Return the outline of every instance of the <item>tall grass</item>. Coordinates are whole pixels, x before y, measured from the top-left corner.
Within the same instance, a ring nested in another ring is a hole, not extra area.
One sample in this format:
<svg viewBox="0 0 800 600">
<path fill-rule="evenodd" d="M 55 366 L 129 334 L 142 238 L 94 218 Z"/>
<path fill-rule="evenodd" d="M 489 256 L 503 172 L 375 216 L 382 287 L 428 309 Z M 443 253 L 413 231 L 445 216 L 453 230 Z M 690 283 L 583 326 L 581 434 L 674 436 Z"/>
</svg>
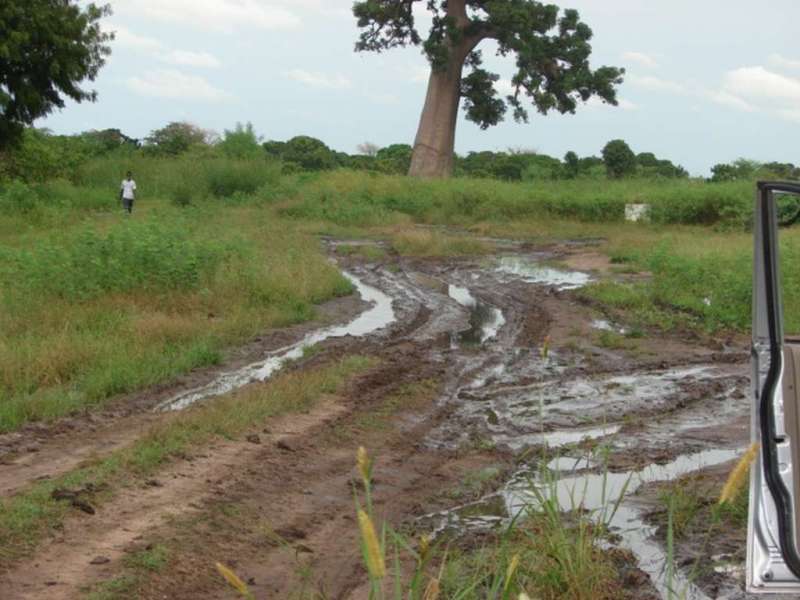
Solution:
<svg viewBox="0 0 800 600">
<path fill-rule="evenodd" d="M 378 523 L 372 504 L 372 464 L 364 449 L 360 448 L 357 454 L 360 493 L 354 488 L 362 554 L 370 584 L 369 600 L 432 600 L 439 598 L 474 600 L 489 598 L 508 600 L 526 597 L 571 600 L 609 600 L 619 598 L 622 591 L 617 569 L 609 554 L 601 547 L 607 524 L 618 504 L 613 502 L 598 515 L 589 515 L 577 506 L 565 512 L 556 499 L 556 479 L 545 482 L 545 493 L 532 486 L 536 499 L 524 514 L 512 520 L 497 537 L 481 548 L 459 549 L 458 544 L 432 543 L 427 534 L 414 541 L 396 531 L 387 523 Z"/>
<path fill-rule="evenodd" d="M 547 181 L 532 183 L 512 183 L 482 179 L 423 180 L 342 170 L 322 175 L 303 189 L 295 201 L 283 210 L 292 217 L 331 221 L 338 225 L 382 225 L 406 214 L 418 222 L 461 225 L 485 221 L 506 221 L 531 217 L 572 219 L 595 222 L 623 222 L 626 203 L 651 203 L 651 219 L 657 223 L 705 224 L 726 223 L 739 227 L 749 222 L 752 202 L 752 185 L 746 182 L 714 184 L 690 180 L 630 180 L 597 182 L 589 180 Z"/>
<path fill-rule="evenodd" d="M 105 402 L 111 396 L 165 380 L 189 369 L 219 362 L 225 349 L 270 327 L 283 326 L 313 318 L 316 303 L 351 292 L 352 287 L 324 257 L 316 241 L 276 221 L 257 206 L 246 204 L 222 209 L 211 204 L 188 210 L 146 203 L 132 220 L 99 218 L 68 227 L 64 233 L 37 229 L 0 250 L 0 431 L 10 431 L 29 421 L 52 419 Z"/>
<path fill-rule="evenodd" d="M 169 198 L 179 204 L 187 204 L 209 198 L 229 198 L 237 194 L 244 195 L 253 194 L 263 188 L 268 191 L 281 185 L 281 163 L 266 158 L 250 160 L 234 159 L 187 155 L 179 158 L 168 159 L 146 156 L 139 153 L 117 154 L 87 162 L 74 172 L 73 181 L 82 187 L 105 190 L 109 193 L 117 194 L 121 180 L 131 170 L 138 184 L 137 196 L 142 198 L 153 197 Z"/>
</svg>

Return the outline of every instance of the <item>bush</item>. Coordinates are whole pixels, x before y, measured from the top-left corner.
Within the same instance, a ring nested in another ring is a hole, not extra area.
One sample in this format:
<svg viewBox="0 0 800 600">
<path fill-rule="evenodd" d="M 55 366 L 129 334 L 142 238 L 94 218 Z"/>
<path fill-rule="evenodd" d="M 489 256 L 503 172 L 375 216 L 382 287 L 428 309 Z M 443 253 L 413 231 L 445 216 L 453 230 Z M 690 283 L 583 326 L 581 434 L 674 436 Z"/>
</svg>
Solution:
<svg viewBox="0 0 800 600">
<path fill-rule="evenodd" d="M 242 161 L 219 160 L 211 161 L 205 165 L 205 177 L 209 194 L 219 198 L 227 198 L 238 194 L 253 194 L 267 184 L 275 184 L 280 178 L 280 168 L 277 163 L 269 163 L 265 161 Z"/>
<path fill-rule="evenodd" d="M 608 142 L 602 151 L 603 160 L 609 177 L 614 178 L 619 178 L 634 174 L 636 170 L 637 163 L 636 156 L 625 141 L 618 139 Z"/>
<path fill-rule="evenodd" d="M 14 180 L 0 191 L 0 211 L 7 213 L 27 213 L 33 210 L 39 202 L 38 196 L 33 188 L 23 182 L 18 180 Z"/>
<path fill-rule="evenodd" d="M 67 299 L 85 299 L 109 292 L 122 292 L 138 289 L 157 291 L 196 288 L 204 277 L 213 272 L 224 256 L 235 249 L 231 246 L 191 239 L 180 223 L 174 222 L 168 225 L 148 221 L 144 222 L 127 222 L 114 227 L 106 235 L 87 228 L 65 239 L 52 238 L 43 240 L 30 250 L 5 249 L 0 274 L 8 293 L 19 292 L 25 295 L 48 296 Z"/>
</svg>

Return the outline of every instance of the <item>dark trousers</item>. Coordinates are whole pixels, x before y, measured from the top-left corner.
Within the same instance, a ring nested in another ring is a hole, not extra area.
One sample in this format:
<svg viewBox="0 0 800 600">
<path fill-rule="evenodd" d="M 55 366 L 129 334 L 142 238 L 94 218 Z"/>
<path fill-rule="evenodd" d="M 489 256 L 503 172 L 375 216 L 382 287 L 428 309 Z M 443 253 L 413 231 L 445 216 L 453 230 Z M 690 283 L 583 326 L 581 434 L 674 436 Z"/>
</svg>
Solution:
<svg viewBox="0 0 800 600">
<path fill-rule="evenodd" d="M 134 199 L 123 198 L 122 201 L 123 207 L 128 213 L 132 213 L 133 203 L 134 203 Z"/>
</svg>

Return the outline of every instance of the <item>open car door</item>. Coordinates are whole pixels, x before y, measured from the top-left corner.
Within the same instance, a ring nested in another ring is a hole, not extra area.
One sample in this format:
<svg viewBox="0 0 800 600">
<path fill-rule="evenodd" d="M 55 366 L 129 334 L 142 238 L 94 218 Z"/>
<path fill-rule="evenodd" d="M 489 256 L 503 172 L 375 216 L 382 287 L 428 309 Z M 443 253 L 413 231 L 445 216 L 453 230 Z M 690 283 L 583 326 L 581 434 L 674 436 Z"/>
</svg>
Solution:
<svg viewBox="0 0 800 600">
<path fill-rule="evenodd" d="M 800 338 L 784 338 L 784 327 L 778 244 L 779 202 L 800 197 L 800 183 L 758 182 L 754 223 L 753 321 L 751 357 L 752 373 L 752 440 L 760 444 L 758 457 L 751 469 L 747 556 L 747 587 L 750 592 L 783 592 L 800 593 L 800 556 L 797 549 L 800 536 L 800 393 Z"/>
</svg>

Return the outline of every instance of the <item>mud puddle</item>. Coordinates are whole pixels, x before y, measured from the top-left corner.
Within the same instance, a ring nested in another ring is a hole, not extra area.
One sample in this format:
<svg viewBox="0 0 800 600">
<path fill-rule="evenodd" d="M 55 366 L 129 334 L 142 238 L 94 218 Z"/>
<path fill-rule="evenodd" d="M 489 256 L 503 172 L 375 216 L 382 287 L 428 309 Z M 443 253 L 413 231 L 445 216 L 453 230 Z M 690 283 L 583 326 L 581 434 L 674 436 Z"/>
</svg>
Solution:
<svg viewBox="0 0 800 600">
<path fill-rule="evenodd" d="M 343 275 L 356 287 L 357 293 L 371 306 L 348 324 L 336 326 L 311 333 L 295 344 L 274 351 L 265 360 L 256 362 L 232 372 L 224 373 L 208 384 L 182 393 L 157 406 L 156 410 L 167 411 L 182 410 L 200 401 L 229 392 L 252 382 L 265 381 L 282 368 L 287 362 L 302 358 L 305 352 L 314 346 L 329 339 L 348 336 L 363 337 L 391 325 L 396 320 L 392 298 L 378 289 L 367 284 L 353 274 L 344 271 Z"/>
<path fill-rule="evenodd" d="M 552 287 L 559 290 L 568 290 L 580 288 L 591 282 L 591 276 L 585 272 L 559 269 L 543 265 L 540 260 L 521 256 L 506 256 L 499 259 L 499 263 L 496 268 L 498 272 L 518 278 L 530 283 Z"/>
<path fill-rule="evenodd" d="M 458 332 L 453 343 L 480 345 L 491 339 L 495 338 L 500 329 L 506 322 L 501 310 L 485 302 L 477 300 L 467 288 L 449 284 L 448 289 L 448 295 L 470 311 L 469 318 L 469 329 Z"/>
<path fill-rule="evenodd" d="M 568 345 L 566 336 L 543 353 L 542 342 L 553 331 L 590 330 L 597 315 L 569 292 L 590 282 L 596 275 L 546 266 L 546 254 L 510 255 L 514 250 L 503 247 L 499 258 L 439 261 L 398 258 L 390 267 L 355 256 L 339 258 L 368 308 L 348 324 L 318 330 L 202 387 L 194 387 L 160 405 L 160 410 L 178 410 L 249 383 L 269 378 L 293 359 L 302 358 L 307 349 L 326 340 L 348 336 L 359 339 L 346 347 L 348 351 L 369 353 L 398 368 L 391 378 L 411 383 L 433 377 L 441 383 L 441 394 L 427 413 L 408 412 L 391 424 L 395 433 L 421 430 L 412 438 L 404 436 L 403 459 L 391 463 L 392 478 L 429 477 L 428 462 L 446 469 L 458 449 L 491 456 L 515 475 L 481 500 L 429 515 L 425 521 L 441 532 L 493 529 L 530 502 L 530 484 L 554 493 L 559 502 L 580 492 L 585 509 L 606 514 L 624 546 L 633 549 L 659 589 L 663 589 L 663 555 L 628 496 L 643 483 L 667 478 L 724 460 L 740 447 L 735 436 L 726 444 L 696 430 L 705 426 L 736 423 L 745 405 L 738 365 L 698 364 L 709 352 L 696 348 L 687 355 L 658 341 L 660 365 L 645 364 L 640 356 L 607 349 L 610 360 L 599 365 L 591 360 L 588 335 Z M 436 490 L 432 482 L 423 494 L 410 485 L 405 508 L 396 514 L 397 520 L 416 519 Z M 344 483 L 320 491 L 321 507 L 332 497 L 352 509 L 351 485 Z M 339 450 L 343 456 L 330 473 L 345 473 L 353 457 L 338 443 L 327 447 L 319 440 L 319 461 Z M 326 539 L 325 545 L 314 549 L 316 561 L 344 555 L 340 533 Z M 297 511 L 274 484 L 277 479 L 263 483 L 277 506 L 285 507 L 287 523 L 293 520 Z M 362 395 L 342 401 L 343 421 L 364 401 Z M 613 515 L 606 506 L 615 493 L 618 497 L 627 481 L 626 497 Z M 543 466 L 534 461 L 543 447 L 560 450 L 560 456 L 547 455 Z M 308 522 L 309 539 L 324 528 L 322 523 Z M 298 491 L 308 489 L 316 482 L 311 474 L 308 481 L 295 481 Z M 632 465 L 615 459 L 634 455 L 647 463 Z M 603 446 L 607 456 L 585 450 L 596 443 Z M 285 466 L 289 458 L 281 454 L 274 456 L 275 465 Z M 419 473 L 412 473 L 410 456 L 419 459 Z M 453 501 L 451 497 L 426 509 L 446 507 Z M 331 508 L 329 524 L 339 521 Z M 375 434 L 376 455 L 383 449 Z M 603 477 L 606 463 L 615 467 Z M 660 452 L 669 445 L 669 456 Z"/>
</svg>

